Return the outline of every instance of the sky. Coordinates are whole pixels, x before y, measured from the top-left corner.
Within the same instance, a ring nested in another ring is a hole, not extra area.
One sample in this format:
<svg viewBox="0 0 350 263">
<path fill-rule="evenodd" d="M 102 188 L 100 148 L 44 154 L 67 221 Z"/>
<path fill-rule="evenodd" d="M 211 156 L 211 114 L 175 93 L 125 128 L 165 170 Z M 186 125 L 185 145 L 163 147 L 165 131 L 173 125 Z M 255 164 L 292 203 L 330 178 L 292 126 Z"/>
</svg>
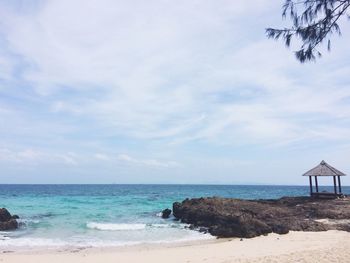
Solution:
<svg viewBox="0 0 350 263">
<path fill-rule="evenodd" d="M 309 182 L 302 174 L 323 160 L 350 175 L 350 38 L 350 22 L 341 20 L 342 37 L 332 37 L 332 51 L 328 52 L 322 47 L 323 56 L 315 62 L 300 64 L 292 53 L 298 46 L 294 42 L 289 50 L 282 42 L 267 39 L 264 32 L 266 27 L 283 27 L 289 24 L 281 18 L 282 0 L 233 1 L 229 0 L 178 0 L 123 1 L 115 0 L 66 0 L 38 1 L 0 0 L 0 183 L 144 183 L 219 184 L 282 184 L 303 185 Z M 343 179 L 343 184 L 350 185 L 350 176 Z M 319 183 L 331 184 L 331 177 Z"/>
</svg>

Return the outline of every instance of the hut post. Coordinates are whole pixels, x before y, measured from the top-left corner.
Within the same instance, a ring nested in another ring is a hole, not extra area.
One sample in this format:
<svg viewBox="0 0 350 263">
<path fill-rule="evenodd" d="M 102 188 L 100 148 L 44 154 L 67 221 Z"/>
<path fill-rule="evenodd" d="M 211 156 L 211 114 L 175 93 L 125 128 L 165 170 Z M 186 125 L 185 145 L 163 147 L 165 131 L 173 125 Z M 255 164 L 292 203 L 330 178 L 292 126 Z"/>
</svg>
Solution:
<svg viewBox="0 0 350 263">
<path fill-rule="evenodd" d="M 338 176 L 338 182 L 339 192 L 341 195 L 342 191 L 341 186 L 340 176 Z"/>
<path fill-rule="evenodd" d="M 318 193 L 319 192 L 318 187 L 318 181 L 317 176 L 315 176 L 315 180 L 316 192 Z"/>
<path fill-rule="evenodd" d="M 337 189 L 336 180 L 336 176 L 333 176 L 334 186 L 334 193 L 337 194 Z"/>
<path fill-rule="evenodd" d="M 312 197 L 313 192 L 312 183 L 312 179 L 310 175 L 309 177 L 310 190 L 310 194 Z"/>
</svg>

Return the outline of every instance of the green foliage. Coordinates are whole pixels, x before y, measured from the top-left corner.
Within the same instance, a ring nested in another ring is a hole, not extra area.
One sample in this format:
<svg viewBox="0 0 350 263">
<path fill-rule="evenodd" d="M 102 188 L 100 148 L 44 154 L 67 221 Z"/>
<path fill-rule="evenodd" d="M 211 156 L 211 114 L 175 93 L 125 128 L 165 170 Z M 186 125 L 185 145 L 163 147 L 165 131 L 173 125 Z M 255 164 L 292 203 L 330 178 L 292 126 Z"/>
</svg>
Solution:
<svg viewBox="0 0 350 263">
<path fill-rule="evenodd" d="M 289 17 L 292 21 L 293 25 L 289 28 L 280 29 L 268 28 L 266 30 L 266 34 L 268 38 L 277 39 L 283 39 L 287 47 L 290 46 L 292 38 L 295 37 L 301 40 L 302 44 L 299 50 L 295 52 L 296 57 L 300 62 L 305 63 L 303 62 L 314 60 L 322 55 L 317 48 L 323 42 L 327 39 L 327 49 L 330 50 L 331 46 L 330 36 L 335 33 L 335 34 L 342 35 L 338 24 L 339 20 L 342 16 L 346 16 L 350 19 L 350 15 L 346 13 L 350 5 L 350 0 L 301 0 L 303 1 L 286 0 L 284 5 L 282 14 L 283 18 Z"/>
</svg>

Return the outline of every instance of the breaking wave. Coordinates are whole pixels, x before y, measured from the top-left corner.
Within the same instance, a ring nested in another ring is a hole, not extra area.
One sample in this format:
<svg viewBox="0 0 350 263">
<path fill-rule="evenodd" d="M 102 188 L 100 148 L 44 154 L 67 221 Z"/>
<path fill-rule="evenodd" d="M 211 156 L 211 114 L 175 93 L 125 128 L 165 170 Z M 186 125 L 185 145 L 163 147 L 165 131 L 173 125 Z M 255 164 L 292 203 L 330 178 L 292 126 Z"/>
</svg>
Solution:
<svg viewBox="0 0 350 263">
<path fill-rule="evenodd" d="M 114 231 L 133 230 L 142 230 L 146 228 L 146 224 L 134 224 L 118 223 L 120 224 L 114 223 L 102 223 L 90 222 L 86 224 L 87 228 L 105 231 Z"/>
</svg>

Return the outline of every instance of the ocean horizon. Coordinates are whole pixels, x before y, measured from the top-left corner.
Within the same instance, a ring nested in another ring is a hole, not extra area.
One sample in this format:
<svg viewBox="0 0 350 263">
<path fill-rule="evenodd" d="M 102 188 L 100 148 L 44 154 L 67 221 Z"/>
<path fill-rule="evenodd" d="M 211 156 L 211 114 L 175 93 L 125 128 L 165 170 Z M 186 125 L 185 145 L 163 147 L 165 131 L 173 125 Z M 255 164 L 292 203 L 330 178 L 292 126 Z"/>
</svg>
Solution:
<svg viewBox="0 0 350 263">
<path fill-rule="evenodd" d="M 210 235 L 189 229 L 187 225 L 177 221 L 172 217 L 165 219 L 161 219 L 161 211 L 166 208 L 172 208 L 173 202 L 180 202 L 187 198 L 218 196 L 231 198 L 254 199 L 264 199 L 279 198 L 285 196 L 300 196 L 309 194 L 309 186 L 253 185 L 214 185 L 144 184 L 0 184 L 0 207 L 5 207 L 13 214 L 19 215 L 20 228 L 15 231 L 0 231 L 0 250 L 11 249 L 22 249 L 69 247 L 96 247 L 119 246 L 149 243 L 169 243 L 214 238 Z M 332 191 L 332 186 L 321 186 L 320 190 Z M 343 186 L 343 193 L 350 193 L 350 186 Z"/>
</svg>

